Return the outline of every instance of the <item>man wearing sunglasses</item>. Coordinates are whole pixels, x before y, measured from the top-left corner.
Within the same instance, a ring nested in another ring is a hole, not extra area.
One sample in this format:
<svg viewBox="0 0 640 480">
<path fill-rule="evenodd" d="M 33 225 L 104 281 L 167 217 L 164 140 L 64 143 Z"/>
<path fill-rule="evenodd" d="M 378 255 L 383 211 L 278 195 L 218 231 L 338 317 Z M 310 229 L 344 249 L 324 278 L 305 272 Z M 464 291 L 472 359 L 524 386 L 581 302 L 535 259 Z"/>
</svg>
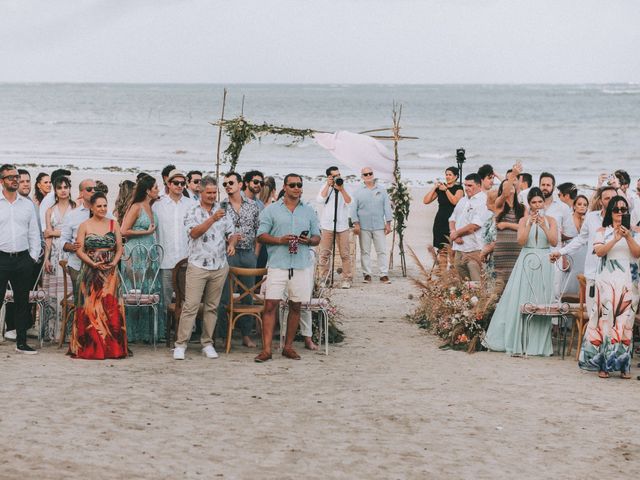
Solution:
<svg viewBox="0 0 640 480">
<path fill-rule="evenodd" d="M 38 224 L 38 219 L 31 201 L 18 194 L 19 176 L 18 171 L 14 165 L 5 164 L 0 167 L 0 180 L 2 184 L 2 192 L 0 196 L 0 298 L 4 299 L 8 282 L 12 284 L 16 314 L 15 320 L 16 334 L 16 352 L 26 354 L 37 354 L 36 350 L 27 345 L 27 331 L 29 320 L 29 291 L 31 287 L 32 275 L 34 264 L 39 259 L 41 251 L 41 236 Z"/>
<path fill-rule="evenodd" d="M 380 273 L 380 281 L 384 283 L 391 283 L 388 276 L 388 262 L 386 252 L 386 243 L 385 236 L 391 232 L 392 213 L 389 198 L 385 189 L 377 184 L 372 167 L 365 167 L 360 171 L 363 184 L 354 194 L 351 209 L 351 217 L 354 227 L 354 234 L 358 235 L 361 252 L 361 265 L 365 283 L 371 283 L 371 260 L 370 256 L 372 241 L 376 252 L 377 261 Z"/>
<path fill-rule="evenodd" d="M 78 229 L 81 224 L 89 218 L 90 212 L 90 200 L 95 191 L 95 182 L 91 179 L 84 179 L 79 184 L 79 203 L 77 207 L 65 215 L 61 229 L 61 241 L 64 251 L 69 253 L 67 266 L 75 296 L 76 281 L 81 267 L 81 262 L 75 253 L 80 246 L 76 241 Z M 111 218 L 110 212 L 106 217 Z"/>
<path fill-rule="evenodd" d="M 272 342 L 277 310 L 286 291 L 289 304 L 285 345 L 281 354 L 290 359 L 297 360 L 301 358 L 293 348 L 293 343 L 300 321 L 301 302 L 310 300 L 312 291 L 313 265 L 311 257 L 310 247 L 320 244 L 320 234 L 318 218 L 313 208 L 301 200 L 303 183 L 300 175 L 291 173 L 284 178 L 284 196 L 266 207 L 260 215 L 260 225 L 257 233 L 259 242 L 268 247 L 268 271 L 266 283 L 265 306 L 262 319 L 263 349 L 255 358 L 256 362 L 261 363 L 272 359 Z"/>
<path fill-rule="evenodd" d="M 265 207 L 264 203 L 260 200 L 259 196 L 265 183 L 264 180 L 264 176 L 262 172 L 255 170 L 253 170 L 246 173 L 243 178 L 243 195 L 247 198 L 251 199 L 256 202 L 261 212 Z"/>
<path fill-rule="evenodd" d="M 320 274 L 324 277 L 331 263 L 328 258 L 332 252 L 334 229 L 336 233 L 336 239 L 335 243 L 340 253 L 342 269 L 342 279 L 341 288 L 350 289 L 352 279 L 350 249 L 349 210 L 352 199 L 345 186 L 338 167 L 332 166 L 326 170 L 327 180 L 316 199 L 317 203 L 324 206 L 320 218 L 320 224 L 322 231 L 321 241 L 319 246 L 321 270 Z M 335 215 L 335 204 L 337 196 L 337 215 Z"/>
<path fill-rule="evenodd" d="M 186 187 L 183 191 L 183 195 L 196 201 L 199 201 L 200 195 L 200 188 L 202 177 L 202 172 L 200 171 L 192 170 L 187 173 L 186 180 Z"/>
<path fill-rule="evenodd" d="M 227 195 L 227 199 L 221 202 L 221 206 L 225 211 L 227 217 L 232 221 L 237 239 L 234 254 L 227 256 L 227 261 L 230 267 L 250 268 L 255 269 L 260 246 L 256 244 L 256 234 L 258 230 L 260 210 L 255 202 L 241 194 L 243 184 L 241 176 L 235 172 L 229 172 L 224 177 L 222 185 Z M 257 347 L 250 335 L 254 327 L 254 317 L 246 315 L 238 319 L 237 324 L 241 331 L 243 345 L 252 348 Z M 225 339 L 229 333 L 227 328 L 226 315 L 226 305 L 228 304 L 229 292 L 228 282 L 225 281 L 220 303 L 218 308 L 219 330 Z M 255 276 L 240 278 L 246 287 L 251 288 L 255 285 Z M 252 297 L 248 294 L 241 303 L 249 305 L 253 304 Z"/>
</svg>

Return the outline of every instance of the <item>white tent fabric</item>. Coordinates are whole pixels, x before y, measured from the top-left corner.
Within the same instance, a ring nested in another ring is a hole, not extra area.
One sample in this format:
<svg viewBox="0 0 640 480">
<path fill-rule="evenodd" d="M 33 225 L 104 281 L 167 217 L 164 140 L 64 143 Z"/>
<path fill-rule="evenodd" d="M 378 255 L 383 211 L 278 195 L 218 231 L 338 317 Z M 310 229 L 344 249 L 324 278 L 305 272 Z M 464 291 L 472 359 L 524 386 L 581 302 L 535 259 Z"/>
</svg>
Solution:
<svg viewBox="0 0 640 480">
<path fill-rule="evenodd" d="M 379 141 L 367 135 L 354 133 L 347 131 L 338 131 L 334 133 L 314 133 L 313 136 L 317 144 L 326 149 L 341 163 L 359 173 L 363 167 L 369 167 L 373 169 L 376 178 L 387 181 L 394 181 L 393 175 L 394 159 L 393 153 L 388 149 Z"/>
</svg>

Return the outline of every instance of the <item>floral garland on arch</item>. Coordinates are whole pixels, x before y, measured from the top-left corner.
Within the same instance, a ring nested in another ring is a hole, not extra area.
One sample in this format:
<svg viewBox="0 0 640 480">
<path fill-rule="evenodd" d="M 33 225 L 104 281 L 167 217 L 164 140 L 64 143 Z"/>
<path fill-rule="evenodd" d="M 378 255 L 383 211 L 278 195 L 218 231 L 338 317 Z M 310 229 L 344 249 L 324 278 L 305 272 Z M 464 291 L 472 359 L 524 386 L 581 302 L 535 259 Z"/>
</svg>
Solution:
<svg viewBox="0 0 640 480">
<path fill-rule="evenodd" d="M 407 183 L 402 181 L 397 174 L 395 181 L 387 190 L 392 206 L 395 232 L 398 237 L 398 244 L 400 255 L 403 276 L 406 276 L 406 264 L 404 252 L 404 233 L 410 210 L 410 203 L 412 198 Z"/>
<path fill-rule="evenodd" d="M 280 135 L 285 135 L 293 138 L 292 144 L 300 142 L 313 135 L 314 130 L 310 129 L 298 129 L 264 123 L 259 125 L 248 122 L 244 117 L 241 116 L 236 118 L 228 120 L 222 120 L 219 124 L 223 130 L 228 139 L 229 143 L 223 154 L 224 160 L 230 164 L 231 170 L 235 171 L 240 154 L 244 146 L 250 142 L 268 134 L 279 136 Z"/>
</svg>

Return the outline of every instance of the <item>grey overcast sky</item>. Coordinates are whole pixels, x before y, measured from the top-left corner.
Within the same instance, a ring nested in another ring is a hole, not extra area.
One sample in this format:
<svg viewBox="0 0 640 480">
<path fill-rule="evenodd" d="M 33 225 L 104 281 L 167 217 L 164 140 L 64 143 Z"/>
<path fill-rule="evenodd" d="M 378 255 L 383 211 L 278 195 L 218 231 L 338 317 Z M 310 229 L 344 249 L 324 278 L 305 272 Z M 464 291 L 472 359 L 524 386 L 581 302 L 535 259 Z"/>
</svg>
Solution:
<svg viewBox="0 0 640 480">
<path fill-rule="evenodd" d="M 627 0 L 291 0 L 0 0 L 0 82 L 68 82 L 346 83 L 640 83 L 640 0 Z"/>
</svg>

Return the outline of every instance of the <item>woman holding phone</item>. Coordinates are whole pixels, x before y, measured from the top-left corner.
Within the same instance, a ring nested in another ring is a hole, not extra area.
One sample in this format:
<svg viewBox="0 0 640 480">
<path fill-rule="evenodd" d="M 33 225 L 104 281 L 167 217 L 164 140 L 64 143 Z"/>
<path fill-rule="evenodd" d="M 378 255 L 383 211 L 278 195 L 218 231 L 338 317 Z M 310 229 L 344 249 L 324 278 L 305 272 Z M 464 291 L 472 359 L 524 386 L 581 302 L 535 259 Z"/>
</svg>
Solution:
<svg viewBox="0 0 640 480">
<path fill-rule="evenodd" d="M 78 287 L 75 312 L 69 349 L 69 354 L 76 358 L 93 359 L 122 358 L 127 357 L 127 341 L 123 301 L 118 295 L 119 282 L 117 268 L 123 250 L 122 241 L 117 222 L 106 218 L 107 212 L 107 200 L 104 193 L 98 191 L 90 198 L 90 218 L 79 226 L 77 240 L 80 246 L 76 253 L 83 263 L 78 277 Z"/>
<path fill-rule="evenodd" d="M 554 267 L 548 260 L 551 248 L 558 244 L 558 232 L 557 225 L 553 217 L 544 215 L 544 199 L 542 191 L 537 187 L 532 187 L 528 193 L 529 213 L 518 221 L 517 241 L 522 248 L 514 266 L 505 289 L 493 315 L 483 343 L 489 349 L 495 351 L 504 351 L 512 355 L 520 354 L 550 356 L 553 352 L 551 337 L 551 324 L 546 317 L 533 316 L 529 322 L 527 343 L 523 352 L 522 332 L 523 324 L 520 312 L 521 305 L 531 302 L 551 303 L 553 295 Z"/>
<path fill-rule="evenodd" d="M 598 371 L 601 378 L 608 378 L 611 372 L 620 370 L 622 379 L 630 379 L 632 332 L 635 315 L 633 292 L 638 280 L 637 266 L 633 268 L 640 254 L 640 246 L 636 240 L 630 226 L 628 201 L 619 195 L 612 198 L 607 207 L 601 228 L 597 232 L 594 241 L 594 252 L 600 259 L 595 278 L 596 301 L 590 315 L 579 358 L 579 368 L 592 371 Z"/>
</svg>

